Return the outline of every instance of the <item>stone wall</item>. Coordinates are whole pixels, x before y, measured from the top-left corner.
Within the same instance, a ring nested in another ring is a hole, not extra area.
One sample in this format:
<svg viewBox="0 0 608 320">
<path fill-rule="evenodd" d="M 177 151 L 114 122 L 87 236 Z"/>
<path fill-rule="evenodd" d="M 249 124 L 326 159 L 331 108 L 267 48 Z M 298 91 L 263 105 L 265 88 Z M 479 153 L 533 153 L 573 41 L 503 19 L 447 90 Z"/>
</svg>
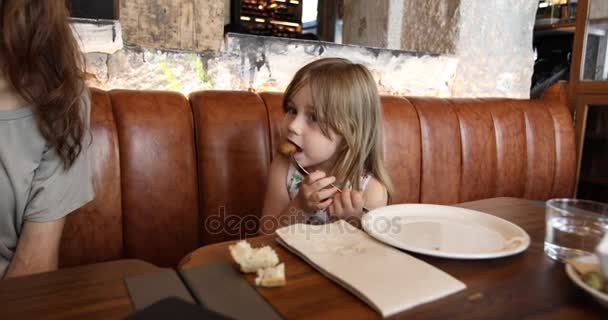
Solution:
<svg viewBox="0 0 608 320">
<path fill-rule="evenodd" d="M 488 0 L 484 1 L 470 0 L 462 0 L 460 4 L 459 35 L 456 48 L 456 55 L 459 60 L 453 91 L 455 95 L 466 97 L 485 97 L 492 96 L 522 98 L 528 98 L 530 89 L 534 63 L 534 56 L 532 44 L 534 22 L 538 3 L 530 0 Z M 498 12 L 501 14 L 481 14 L 485 12 Z"/>
<path fill-rule="evenodd" d="M 187 94 L 193 91 L 209 89 L 271 91 L 283 91 L 294 73 L 305 64 L 321 57 L 338 56 L 366 65 L 372 72 L 382 94 L 454 97 L 499 97 L 528 98 L 533 64 L 532 33 L 537 1 L 523 0 L 426 0 L 380 0 L 376 1 L 344 0 L 344 39 L 359 45 L 339 45 L 331 43 L 230 34 L 225 37 L 221 35 L 225 13 L 224 3 L 210 0 L 179 0 L 180 4 L 192 4 L 180 9 L 170 0 L 139 0 L 121 2 L 129 17 L 121 17 L 126 45 L 120 49 L 104 52 L 86 50 L 88 80 L 90 85 L 106 89 L 117 88 L 171 90 Z M 211 10 L 199 19 L 192 19 L 195 15 L 182 13 L 185 9 L 207 8 Z M 119 25 L 106 30 L 112 46 L 117 43 L 116 30 L 121 30 Z M 214 39 L 211 44 L 200 46 L 202 42 L 183 42 L 183 39 L 204 39 Z M 174 18 L 164 19 L 169 25 L 165 26 L 158 21 L 165 12 Z M 98 38 L 89 36 L 82 26 L 78 31 L 86 33 L 81 38 Z M 194 33 L 190 34 L 179 31 L 188 29 Z M 400 49 L 396 50 L 374 47 L 386 47 Z M 170 50 L 176 46 L 182 49 Z"/>
<path fill-rule="evenodd" d="M 592 19 L 597 19 L 608 18 L 608 1 L 604 0 L 590 0 L 589 11 L 589 18 Z"/>
<path fill-rule="evenodd" d="M 375 1 L 345 0 L 344 43 L 375 46 L 379 44 L 388 44 L 390 39 L 399 39 L 398 49 L 419 52 L 431 52 L 452 57 L 457 60 L 458 66 L 451 90 L 451 95 L 457 97 L 502 97 L 529 98 L 534 59 L 532 44 L 533 29 L 538 1 L 524 0 L 424 0 L 381 0 Z M 402 17 L 401 28 L 390 28 L 394 22 L 387 25 L 396 12 Z M 348 12 L 355 12 L 350 20 L 345 19 Z"/>
<path fill-rule="evenodd" d="M 150 48 L 157 48 L 200 51 L 205 50 L 218 50 L 221 44 L 223 32 L 225 3 L 221 1 L 209 0 L 129 0 L 120 2 L 120 21 L 127 44 Z"/>
<path fill-rule="evenodd" d="M 125 48 L 113 54 L 91 53 L 87 54 L 87 71 L 90 85 L 109 90 L 115 88 L 170 90 L 187 94 L 193 91 L 211 89 L 226 90 L 283 91 L 297 70 L 310 61 L 323 57 L 343 57 L 365 65 L 370 69 L 376 80 L 381 93 L 395 95 L 438 96 L 451 97 L 452 85 L 457 66 L 456 59 L 449 57 L 392 50 L 339 45 L 331 43 L 234 34 L 230 34 L 225 38 L 222 51 L 201 53 L 132 48 Z"/>
<path fill-rule="evenodd" d="M 405 1 L 401 0 L 403 3 L 403 22 L 400 30 L 401 42 L 400 49 L 433 52 L 443 54 L 456 54 L 460 16 L 460 1 L 433 0 L 419 1 Z"/>
<path fill-rule="evenodd" d="M 344 0 L 344 20 L 352 22 L 344 25 L 343 42 L 348 44 L 359 45 L 381 48 L 388 48 L 388 13 L 390 10 L 390 2 L 386 0 L 361 2 L 361 5 L 353 5 L 352 2 L 359 2 L 356 0 Z"/>
</svg>

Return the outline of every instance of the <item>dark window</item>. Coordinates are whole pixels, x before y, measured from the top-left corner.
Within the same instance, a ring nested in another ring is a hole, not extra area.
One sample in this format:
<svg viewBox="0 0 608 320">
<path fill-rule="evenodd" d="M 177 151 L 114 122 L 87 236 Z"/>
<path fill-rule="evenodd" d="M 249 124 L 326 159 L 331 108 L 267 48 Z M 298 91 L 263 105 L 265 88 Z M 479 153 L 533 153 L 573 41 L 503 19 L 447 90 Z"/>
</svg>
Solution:
<svg viewBox="0 0 608 320">
<path fill-rule="evenodd" d="M 72 17 L 78 18 L 101 19 L 118 19 L 118 0 L 68 0 L 68 6 L 70 10 Z"/>
<path fill-rule="evenodd" d="M 300 37 L 302 33 L 302 0 L 231 0 L 230 4 L 231 12 L 231 22 L 226 31 L 233 32 L 244 33 L 268 36 L 289 37 Z"/>
</svg>

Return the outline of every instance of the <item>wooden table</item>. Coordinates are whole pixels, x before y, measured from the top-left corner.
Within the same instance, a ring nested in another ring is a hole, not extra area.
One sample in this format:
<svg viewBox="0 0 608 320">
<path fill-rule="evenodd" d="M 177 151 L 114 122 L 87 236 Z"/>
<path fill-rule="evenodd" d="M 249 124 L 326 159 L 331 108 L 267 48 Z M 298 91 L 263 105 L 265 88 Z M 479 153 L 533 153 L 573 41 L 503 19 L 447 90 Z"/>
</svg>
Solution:
<svg viewBox="0 0 608 320">
<path fill-rule="evenodd" d="M 162 270 L 151 264 L 138 260 L 118 260 L 109 262 L 59 270 L 52 272 L 4 280 L 0 281 L 0 319 L 123 319 L 134 311 L 123 278 Z"/>
<path fill-rule="evenodd" d="M 503 218 L 519 225 L 531 236 L 532 243 L 526 251 L 516 256 L 486 260 L 454 260 L 414 255 L 459 279 L 467 285 L 467 289 L 442 299 L 410 309 L 394 317 L 405 319 L 603 319 L 608 318 L 608 310 L 604 309 L 590 297 L 571 282 L 565 273 L 563 264 L 549 259 L 544 254 L 543 247 L 545 228 L 544 215 L 544 203 L 512 198 L 495 198 L 460 204 L 459 206 L 483 211 Z M 247 239 L 255 246 L 267 244 L 273 247 L 286 266 L 287 285 L 279 288 L 258 288 L 259 292 L 287 319 L 329 318 L 363 319 L 380 317 L 379 315 L 353 295 L 323 276 L 298 257 L 290 253 L 275 242 L 275 236 L 263 236 Z M 194 266 L 214 261 L 231 261 L 227 246 L 235 241 L 206 246 L 195 251 L 182 260 L 182 267 Z M 247 274 L 247 279 L 252 283 L 254 277 Z"/>
</svg>

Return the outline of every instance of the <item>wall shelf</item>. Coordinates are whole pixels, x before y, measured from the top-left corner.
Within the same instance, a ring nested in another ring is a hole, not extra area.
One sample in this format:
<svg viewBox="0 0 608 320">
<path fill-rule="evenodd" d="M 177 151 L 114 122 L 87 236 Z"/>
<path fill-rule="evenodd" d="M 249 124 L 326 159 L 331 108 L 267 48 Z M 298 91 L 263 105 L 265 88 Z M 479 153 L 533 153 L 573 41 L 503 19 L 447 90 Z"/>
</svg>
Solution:
<svg viewBox="0 0 608 320">
<path fill-rule="evenodd" d="M 608 8 L 604 0 L 578 0 L 577 12 L 569 88 L 569 100 L 575 120 L 577 151 L 577 181 L 575 197 L 588 199 L 603 202 L 608 202 L 608 92 L 608 82 L 605 78 L 608 68 Z"/>
<path fill-rule="evenodd" d="M 538 24 L 534 26 L 534 31 L 535 33 L 544 32 L 562 32 L 573 33 L 575 29 L 576 26 L 574 22 L 570 21 L 568 22 L 562 22 L 551 24 L 542 24 L 538 25 Z"/>
</svg>

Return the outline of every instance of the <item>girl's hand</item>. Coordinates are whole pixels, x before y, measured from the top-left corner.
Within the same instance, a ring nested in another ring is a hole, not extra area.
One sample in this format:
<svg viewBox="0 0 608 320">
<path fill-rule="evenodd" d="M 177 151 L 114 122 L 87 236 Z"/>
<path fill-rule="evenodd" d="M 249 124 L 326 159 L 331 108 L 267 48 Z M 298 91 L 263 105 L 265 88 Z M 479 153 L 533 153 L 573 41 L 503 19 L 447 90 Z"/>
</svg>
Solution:
<svg viewBox="0 0 608 320">
<path fill-rule="evenodd" d="M 329 207 L 333 201 L 332 196 L 337 192 L 337 188 L 333 187 L 327 188 L 332 183 L 336 181 L 335 177 L 331 176 L 328 177 L 323 171 L 314 171 L 302 181 L 298 194 L 294 200 L 297 207 L 308 213 L 311 213 Z"/>
<path fill-rule="evenodd" d="M 357 226 L 363 213 L 363 209 L 364 201 L 361 192 L 346 189 L 339 193 L 335 194 L 333 198 L 333 202 L 329 208 L 329 212 L 332 219 L 343 219 L 352 224 Z"/>
</svg>

